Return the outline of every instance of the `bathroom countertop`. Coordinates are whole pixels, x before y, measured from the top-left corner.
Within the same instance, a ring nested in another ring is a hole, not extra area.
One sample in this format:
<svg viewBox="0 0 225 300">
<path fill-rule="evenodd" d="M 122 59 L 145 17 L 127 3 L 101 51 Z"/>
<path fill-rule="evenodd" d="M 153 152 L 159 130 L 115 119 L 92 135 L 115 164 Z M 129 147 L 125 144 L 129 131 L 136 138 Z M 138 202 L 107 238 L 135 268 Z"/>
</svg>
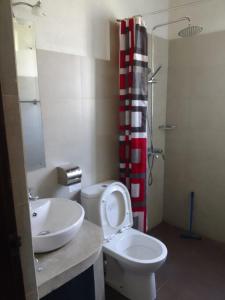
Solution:
<svg viewBox="0 0 225 300">
<path fill-rule="evenodd" d="M 102 248 L 103 242 L 103 237 L 101 228 L 91 223 L 86 220 L 85 219 L 80 230 L 76 237 L 71 241 L 60 249 L 47 253 L 39 254 L 34 255 L 39 261 L 39 265 L 44 269 L 41 271 L 36 273 L 37 284 L 38 288 L 39 298 L 43 297 L 72 279 L 87 269 L 95 263 Z"/>
</svg>

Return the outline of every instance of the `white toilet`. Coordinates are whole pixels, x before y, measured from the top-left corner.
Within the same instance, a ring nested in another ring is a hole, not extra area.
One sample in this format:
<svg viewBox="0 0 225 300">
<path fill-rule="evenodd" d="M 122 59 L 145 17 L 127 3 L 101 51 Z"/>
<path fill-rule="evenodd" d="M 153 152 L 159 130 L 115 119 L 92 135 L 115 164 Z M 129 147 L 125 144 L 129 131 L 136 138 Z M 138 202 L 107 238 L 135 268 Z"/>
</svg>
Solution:
<svg viewBox="0 0 225 300">
<path fill-rule="evenodd" d="M 133 221 L 130 196 L 128 190 L 122 183 L 118 182 L 108 181 L 84 188 L 81 193 L 81 202 L 85 210 L 87 219 L 102 227 L 104 238 L 103 250 L 106 255 L 107 262 L 106 267 L 106 282 L 112 287 L 129 299 L 134 300 L 154 300 L 156 296 L 155 276 L 154 272 L 163 264 L 167 256 L 167 247 L 159 240 L 132 228 Z"/>
</svg>

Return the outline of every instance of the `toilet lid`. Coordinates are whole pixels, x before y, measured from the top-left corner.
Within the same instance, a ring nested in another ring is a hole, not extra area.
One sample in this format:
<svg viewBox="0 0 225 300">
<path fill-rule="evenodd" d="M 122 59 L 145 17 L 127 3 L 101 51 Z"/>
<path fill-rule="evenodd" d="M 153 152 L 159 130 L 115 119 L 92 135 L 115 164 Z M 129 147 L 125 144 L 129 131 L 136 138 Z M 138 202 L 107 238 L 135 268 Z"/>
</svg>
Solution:
<svg viewBox="0 0 225 300">
<path fill-rule="evenodd" d="M 101 223 L 105 240 L 111 240 L 117 233 L 121 232 L 126 229 L 132 227 L 133 223 L 132 211 L 131 206 L 131 202 L 129 192 L 123 184 L 119 182 L 113 182 L 106 188 L 102 195 L 99 203 L 100 207 L 100 213 Z"/>
</svg>

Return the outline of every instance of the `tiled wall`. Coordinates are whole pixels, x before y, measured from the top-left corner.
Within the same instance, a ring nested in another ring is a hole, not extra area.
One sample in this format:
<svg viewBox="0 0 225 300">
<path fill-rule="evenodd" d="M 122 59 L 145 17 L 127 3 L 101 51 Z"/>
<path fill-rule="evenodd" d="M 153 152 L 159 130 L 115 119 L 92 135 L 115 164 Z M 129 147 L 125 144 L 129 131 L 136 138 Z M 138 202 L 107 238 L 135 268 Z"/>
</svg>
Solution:
<svg viewBox="0 0 225 300">
<path fill-rule="evenodd" d="M 24 165 L 23 151 L 21 129 L 20 117 L 16 79 L 15 60 L 14 56 L 13 37 L 12 23 L 10 1 L 4 0 L 0 2 L 0 73 L 1 86 L 3 94 L 3 100 L 5 116 L 10 165 L 10 169 L 12 178 L 12 184 L 15 210 L 18 233 L 21 237 L 22 244 L 21 251 L 21 257 L 24 279 L 26 295 L 27 299 L 32 300 L 37 299 L 36 283 L 33 262 L 33 255 L 31 241 L 29 209 L 26 192 L 26 183 Z"/>
<path fill-rule="evenodd" d="M 118 165 L 118 58 L 118 29 L 117 25 L 113 24 L 110 31 L 110 60 L 102 60 L 57 52 L 42 50 L 37 51 L 40 96 L 43 116 L 43 121 L 46 157 L 46 168 L 28 173 L 28 185 L 34 189 L 37 194 L 42 197 L 57 196 L 61 196 L 73 198 L 75 193 L 71 192 L 69 188 L 58 185 L 56 167 L 66 163 L 73 163 L 81 167 L 83 171 L 82 186 L 89 185 L 101 181 L 109 179 L 117 179 Z"/>
<path fill-rule="evenodd" d="M 168 93 L 167 112 L 167 123 L 176 123 L 177 129 L 166 134 L 166 169 L 164 218 L 167 222 L 183 227 L 187 227 L 188 202 L 188 193 L 193 190 L 196 194 L 194 229 L 201 234 L 220 241 L 225 241 L 225 224 L 224 219 L 225 203 L 224 199 L 225 193 L 225 153 L 224 149 L 225 145 L 225 85 L 224 81 L 225 75 L 225 32 L 218 32 L 185 39 L 178 39 L 170 42 L 169 55 Z"/>
<path fill-rule="evenodd" d="M 154 105 L 153 112 L 154 110 L 153 125 L 153 143 L 155 148 L 162 148 L 165 152 L 165 131 L 159 130 L 158 126 L 166 124 L 166 113 L 167 91 L 168 58 L 168 48 L 169 42 L 165 39 L 157 37 L 154 37 L 155 53 L 154 58 L 155 64 L 155 68 L 161 64 L 162 68 L 157 76 L 157 82 L 154 86 Z M 154 161 L 153 176 L 153 182 L 152 186 L 148 188 L 148 196 L 147 200 L 148 206 L 148 221 L 150 228 L 154 227 L 162 222 L 163 214 L 163 202 L 164 194 L 163 196 L 164 178 L 164 162 L 161 156 L 159 159 Z M 149 65 L 151 65 L 151 39 L 149 35 Z M 149 100 L 151 96 L 151 85 L 149 85 Z M 149 105 L 150 107 L 150 100 Z M 149 113 L 150 115 L 150 108 Z"/>
</svg>

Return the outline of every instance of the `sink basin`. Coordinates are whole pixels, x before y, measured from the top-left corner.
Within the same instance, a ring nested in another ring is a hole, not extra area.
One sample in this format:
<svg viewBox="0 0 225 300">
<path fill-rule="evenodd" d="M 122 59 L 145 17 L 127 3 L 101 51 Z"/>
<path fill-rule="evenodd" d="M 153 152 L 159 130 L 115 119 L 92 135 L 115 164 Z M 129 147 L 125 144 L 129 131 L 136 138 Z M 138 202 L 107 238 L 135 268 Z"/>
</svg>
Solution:
<svg viewBox="0 0 225 300">
<path fill-rule="evenodd" d="M 35 253 L 39 253 L 51 251 L 61 247 L 67 243 L 75 237 L 79 230 L 82 224 L 84 217 L 84 211 L 83 207 L 76 202 L 68 199 L 60 198 L 45 198 L 47 199 L 42 199 L 31 202 L 30 206 L 31 225 L 33 248 Z"/>
</svg>

